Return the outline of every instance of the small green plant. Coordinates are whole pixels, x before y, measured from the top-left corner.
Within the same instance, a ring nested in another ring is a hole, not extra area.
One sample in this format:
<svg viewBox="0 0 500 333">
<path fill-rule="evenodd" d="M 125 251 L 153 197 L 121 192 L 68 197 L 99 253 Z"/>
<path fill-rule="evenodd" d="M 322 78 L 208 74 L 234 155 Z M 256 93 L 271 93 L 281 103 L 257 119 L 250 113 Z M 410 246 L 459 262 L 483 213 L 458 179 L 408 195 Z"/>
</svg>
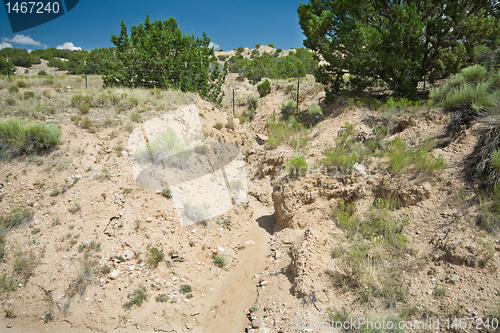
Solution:
<svg viewBox="0 0 500 333">
<path fill-rule="evenodd" d="M 169 298 L 167 295 L 163 294 L 160 294 L 155 297 L 156 302 L 161 303 L 163 303 L 168 302 Z"/>
<path fill-rule="evenodd" d="M 130 119 L 131 121 L 136 123 L 140 123 L 142 122 L 142 118 L 140 113 L 137 111 L 130 113 Z"/>
<path fill-rule="evenodd" d="M 298 175 L 296 176 L 304 175 L 307 171 L 308 165 L 306 161 L 303 157 L 297 156 L 295 156 L 289 160 L 289 162 L 285 169 L 287 172 L 293 175 Z"/>
<path fill-rule="evenodd" d="M 19 88 L 16 86 L 14 85 L 9 87 L 9 92 L 12 93 L 17 93 L 19 92 Z"/>
<path fill-rule="evenodd" d="M 435 297 L 442 297 L 446 295 L 447 289 L 446 287 L 442 286 L 436 286 L 434 289 L 433 293 Z"/>
<path fill-rule="evenodd" d="M 52 321 L 54 320 L 52 312 L 49 312 L 45 314 L 44 317 L 44 323 L 49 323 L 47 322 Z"/>
<path fill-rule="evenodd" d="M 20 80 L 18 81 L 17 81 L 16 85 L 18 85 L 16 86 L 20 88 L 24 88 L 28 87 L 27 83 L 21 80 Z"/>
<path fill-rule="evenodd" d="M 295 114 L 297 107 L 297 102 L 291 99 L 285 102 L 282 102 L 280 107 L 281 113 L 281 118 L 284 120 L 288 120 L 291 116 Z"/>
<path fill-rule="evenodd" d="M 232 116 L 228 116 L 227 120 L 227 124 L 226 122 L 225 127 L 229 129 L 234 130 L 235 126 L 234 118 Z"/>
<path fill-rule="evenodd" d="M 162 190 L 162 195 L 166 198 L 168 199 L 172 197 L 172 193 L 171 189 L 167 186 L 165 186 Z"/>
<path fill-rule="evenodd" d="M 148 252 L 146 262 L 149 268 L 157 268 L 162 259 L 166 256 L 165 255 L 162 248 L 149 245 L 148 246 Z"/>
<path fill-rule="evenodd" d="M 183 294 L 187 294 L 192 292 L 192 287 L 188 284 L 184 284 L 180 286 L 179 292 Z"/>
<path fill-rule="evenodd" d="M 212 260 L 215 265 L 221 268 L 225 267 L 226 266 L 226 262 L 224 256 L 223 256 L 219 254 L 216 254 L 212 256 Z"/>
<path fill-rule="evenodd" d="M 32 99 L 36 97 L 36 96 L 35 92 L 31 91 L 25 91 L 23 95 L 23 98 L 26 99 Z"/>
<path fill-rule="evenodd" d="M 45 70 L 40 70 L 39 72 L 38 70 L 38 75 L 42 76 L 46 76 L 47 74 Z"/>
<path fill-rule="evenodd" d="M 78 109 L 82 115 L 86 115 L 88 113 L 90 109 L 90 105 L 86 103 L 81 103 L 80 105 L 79 103 Z"/>
<path fill-rule="evenodd" d="M 216 122 L 216 125 L 215 123 L 214 128 L 218 129 L 216 130 L 221 130 L 224 126 L 221 122 Z"/>
<path fill-rule="evenodd" d="M 270 81 L 266 78 L 257 85 L 257 89 L 261 98 L 267 96 L 271 91 L 271 86 Z"/>
<path fill-rule="evenodd" d="M 257 97 L 253 96 L 249 96 L 247 100 L 247 105 L 248 109 L 251 109 L 255 111 L 256 107 L 257 109 L 257 104 L 259 99 Z"/>
<path fill-rule="evenodd" d="M 123 306 L 126 309 L 130 309 L 135 305 L 140 306 L 147 298 L 146 288 L 142 286 L 141 286 L 134 290 L 134 291 L 131 295 L 127 296 L 132 299 L 130 301 L 125 303 Z"/>
<path fill-rule="evenodd" d="M 50 196 L 56 196 L 60 194 L 60 190 L 56 188 L 57 189 L 55 189 L 50 192 Z"/>
<path fill-rule="evenodd" d="M 38 263 L 37 259 L 34 253 L 30 250 L 31 251 L 20 251 L 16 253 L 14 262 L 13 266 L 15 274 L 20 277 L 25 286 L 33 271 Z"/>
<path fill-rule="evenodd" d="M 321 107 L 318 105 L 314 105 L 308 108 L 308 113 L 311 115 L 322 115 L 323 113 Z"/>
<path fill-rule="evenodd" d="M 8 105 L 12 106 L 16 104 L 16 100 L 12 98 L 7 98 L 5 101 L 7 105 Z"/>
<path fill-rule="evenodd" d="M 5 274 L 0 275 L 0 291 L 5 292 L 10 292 L 15 290 L 17 286 L 16 280 L 12 277 L 4 273 Z"/>
</svg>

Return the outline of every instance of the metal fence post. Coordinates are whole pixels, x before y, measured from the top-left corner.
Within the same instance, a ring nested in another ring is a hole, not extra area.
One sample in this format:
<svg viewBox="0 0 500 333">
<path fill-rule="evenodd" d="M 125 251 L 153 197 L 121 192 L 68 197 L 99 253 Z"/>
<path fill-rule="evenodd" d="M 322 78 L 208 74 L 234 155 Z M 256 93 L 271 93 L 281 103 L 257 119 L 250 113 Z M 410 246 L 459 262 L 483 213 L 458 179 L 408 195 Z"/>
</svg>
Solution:
<svg viewBox="0 0 500 333">
<path fill-rule="evenodd" d="M 85 75 L 86 89 L 87 87 L 87 74 L 86 61 L 84 61 L 84 67 Z"/>
<path fill-rule="evenodd" d="M 300 81 L 300 76 L 298 76 L 297 79 L 298 79 L 297 90 L 297 111 L 296 111 L 298 114 L 299 110 L 299 97 Z"/>
</svg>

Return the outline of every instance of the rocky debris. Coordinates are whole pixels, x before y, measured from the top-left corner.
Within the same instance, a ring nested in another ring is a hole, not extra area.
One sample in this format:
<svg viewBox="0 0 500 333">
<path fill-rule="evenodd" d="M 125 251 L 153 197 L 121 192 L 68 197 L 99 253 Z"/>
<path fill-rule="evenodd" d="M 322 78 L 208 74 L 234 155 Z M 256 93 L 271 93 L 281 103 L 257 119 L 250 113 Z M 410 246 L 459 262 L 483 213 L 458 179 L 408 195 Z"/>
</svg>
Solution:
<svg viewBox="0 0 500 333">
<path fill-rule="evenodd" d="M 392 178 L 389 180 L 386 179 L 379 182 L 377 192 L 379 197 L 386 198 L 390 196 L 395 202 L 396 209 L 415 205 L 430 198 L 432 186 L 429 182 L 418 183 L 416 180 L 408 181 L 403 178 L 397 177 L 399 178 Z"/>
<path fill-rule="evenodd" d="M 331 178 L 327 175 L 317 173 L 315 174 L 309 174 L 304 177 L 298 178 L 287 175 L 274 181 L 272 196 L 276 218 L 276 224 L 281 228 L 306 228 L 310 219 L 301 216 L 298 212 L 303 206 L 310 205 L 320 198 L 327 200 L 335 198 L 339 200 L 353 200 L 361 198 L 366 195 L 366 183 L 365 178 L 358 174 L 353 173 L 341 179 Z"/>
</svg>

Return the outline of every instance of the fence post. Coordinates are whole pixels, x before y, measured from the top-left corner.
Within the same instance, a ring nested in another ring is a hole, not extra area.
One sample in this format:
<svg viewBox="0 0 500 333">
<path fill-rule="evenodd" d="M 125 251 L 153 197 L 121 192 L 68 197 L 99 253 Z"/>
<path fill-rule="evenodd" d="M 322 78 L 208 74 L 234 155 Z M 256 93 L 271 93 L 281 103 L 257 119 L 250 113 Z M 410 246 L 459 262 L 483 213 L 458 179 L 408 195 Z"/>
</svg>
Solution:
<svg viewBox="0 0 500 333">
<path fill-rule="evenodd" d="M 234 83 L 232 86 L 232 90 L 233 106 L 233 118 L 235 115 L 235 96 L 234 87 Z"/>
<path fill-rule="evenodd" d="M 84 59 L 84 67 L 85 75 L 86 89 L 87 87 L 87 73 L 86 62 Z"/>
<path fill-rule="evenodd" d="M 10 78 L 10 71 L 9 60 L 7 56 L 7 66 L 8 74 L 8 78 Z"/>
<path fill-rule="evenodd" d="M 185 63 L 184 79 L 184 92 L 187 92 L 187 60 Z"/>
<path fill-rule="evenodd" d="M 299 110 L 299 96 L 300 80 L 300 76 L 298 76 L 297 79 L 298 79 L 297 90 L 297 111 L 296 111 L 298 114 Z"/>
</svg>

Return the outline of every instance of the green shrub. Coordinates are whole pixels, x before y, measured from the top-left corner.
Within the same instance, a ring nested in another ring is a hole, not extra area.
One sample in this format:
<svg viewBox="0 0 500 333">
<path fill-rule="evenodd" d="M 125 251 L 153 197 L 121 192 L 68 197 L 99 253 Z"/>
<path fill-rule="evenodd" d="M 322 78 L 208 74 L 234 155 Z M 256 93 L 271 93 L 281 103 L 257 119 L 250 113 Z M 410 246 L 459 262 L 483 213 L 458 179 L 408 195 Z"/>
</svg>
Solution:
<svg viewBox="0 0 500 333">
<path fill-rule="evenodd" d="M 215 123 L 214 128 L 218 129 L 219 130 L 220 130 L 225 126 L 220 122 L 216 122 L 216 125 Z"/>
<path fill-rule="evenodd" d="M 500 150 L 494 150 L 491 154 L 491 163 L 494 169 L 498 172 L 500 172 Z"/>
<path fill-rule="evenodd" d="M 157 268 L 159 264 L 164 257 L 165 256 L 162 248 L 152 246 L 148 245 L 148 249 L 147 260 L 146 260 L 148 267 L 153 268 Z"/>
<path fill-rule="evenodd" d="M 18 81 L 17 81 L 16 85 L 18 85 L 16 86 L 20 88 L 24 88 L 28 87 L 27 83 L 21 80 L 20 80 Z"/>
<path fill-rule="evenodd" d="M 89 111 L 90 109 L 90 105 L 85 103 L 81 103 L 78 107 L 78 109 L 82 115 L 86 115 Z"/>
<path fill-rule="evenodd" d="M 183 294 L 187 294 L 192 292 L 192 287 L 188 284 L 184 284 L 180 286 L 179 292 Z"/>
<path fill-rule="evenodd" d="M 255 109 L 249 108 L 244 111 L 244 120 L 246 119 L 253 120 L 253 119 L 255 116 Z M 245 122 L 241 122 L 241 119 L 240 118 L 240 123 L 242 124 Z"/>
<path fill-rule="evenodd" d="M 291 99 L 285 102 L 282 102 L 280 107 L 281 113 L 281 118 L 284 120 L 288 120 L 291 116 L 295 114 L 297 107 L 297 102 Z"/>
<path fill-rule="evenodd" d="M 4 292 L 8 292 L 13 291 L 16 289 L 17 285 L 16 280 L 8 275 L 4 273 L 5 274 L 0 275 L 0 291 Z"/>
<path fill-rule="evenodd" d="M 130 113 L 130 119 L 131 121 L 136 123 L 140 123 L 142 122 L 142 118 L 140 113 L 137 111 Z"/>
<path fill-rule="evenodd" d="M 255 110 L 257 108 L 257 104 L 259 99 L 257 97 L 253 96 L 249 96 L 247 100 L 247 108 Z"/>
<path fill-rule="evenodd" d="M 285 169 L 289 173 L 293 175 L 304 175 L 307 171 L 308 165 L 306 161 L 303 157 L 302 157 L 297 156 L 290 159 L 288 164 Z"/>
<path fill-rule="evenodd" d="M 55 147 L 60 144 L 61 134 L 59 127 L 53 124 L 33 123 L 26 123 L 18 119 L 7 119 L 5 120 L 0 120 L 0 155 L 7 157 L 11 157 L 27 153 L 38 153 Z"/>
<path fill-rule="evenodd" d="M 14 85 L 9 87 L 9 92 L 12 93 L 17 93 L 19 92 L 19 88 L 16 86 Z"/>
<path fill-rule="evenodd" d="M 172 193 L 171 189 L 167 186 L 162 189 L 162 195 L 166 198 L 170 198 L 172 197 Z"/>
<path fill-rule="evenodd" d="M 308 108 L 308 113 L 311 115 L 322 115 L 323 113 L 321 107 L 319 105 L 315 105 Z"/>
<path fill-rule="evenodd" d="M 46 71 L 44 70 L 40 70 L 39 72 L 38 70 L 38 75 L 44 76 L 47 75 Z"/>
<path fill-rule="evenodd" d="M 264 79 L 262 82 L 257 85 L 257 89 L 261 98 L 267 96 L 271 91 L 271 85 L 269 80 L 268 79 Z"/>
<path fill-rule="evenodd" d="M 141 286 L 134 290 L 134 291 L 131 295 L 127 296 L 132 299 L 130 301 L 125 303 L 123 306 L 126 309 L 130 309 L 135 305 L 140 306 L 147 298 L 146 288 Z"/>
<path fill-rule="evenodd" d="M 271 43 L 269 43 L 268 46 L 274 48 L 274 45 Z"/>
<path fill-rule="evenodd" d="M 342 173 L 347 172 L 352 169 L 355 163 L 357 162 L 359 163 L 363 161 L 365 153 L 362 147 L 357 147 L 351 151 L 347 153 L 345 146 L 338 146 L 334 148 L 332 147 L 327 147 L 326 152 L 326 157 L 321 160 L 321 164 L 326 167 L 330 171 L 337 171 Z"/>
<path fill-rule="evenodd" d="M 11 105 L 11 106 L 16 104 L 16 100 L 12 98 L 8 98 L 5 100 L 6 104 Z"/>
<path fill-rule="evenodd" d="M 389 164 L 393 173 L 397 173 L 403 169 L 413 164 L 417 172 L 431 174 L 436 171 L 444 169 L 445 165 L 442 156 L 435 157 L 429 150 L 429 146 L 433 144 L 430 141 L 425 144 L 423 148 L 417 149 L 407 147 L 404 139 L 396 138 L 389 146 L 389 151 L 386 155 L 389 159 Z"/>
<path fill-rule="evenodd" d="M 226 264 L 224 256 L 217 254 L 212 256 L 212 260 L 215 265 L 221 268 L 225 267 Z"/>
<path fill-rule="evenodd" d="M 235 126 L 234 119 L 232 116 L 228 116 L 227 120 L 227 124 L 226 122 L 225 127 L 229 129 L 234 130 Z"/>
<path fill-rule="evenodd" d="M 31 91 L 25 91 L 23 95 L 23 98 L 26 99 L 32 99 L 36 97 L 35 92 Z"/>
<path fill-rule="evenodd" d="M 308 135 L 307 128 L 303 125 L 297 122 L 292 115 L 287 121 L 277 121 L 273 118 L 267 123 L 270 133 L 269 138 L 266 145 L 271 148 L 275 148 L 282 143 L 286 143 L 296 149 L 301 149 L 306 147 L 308 142 Z"/>
</svg>

